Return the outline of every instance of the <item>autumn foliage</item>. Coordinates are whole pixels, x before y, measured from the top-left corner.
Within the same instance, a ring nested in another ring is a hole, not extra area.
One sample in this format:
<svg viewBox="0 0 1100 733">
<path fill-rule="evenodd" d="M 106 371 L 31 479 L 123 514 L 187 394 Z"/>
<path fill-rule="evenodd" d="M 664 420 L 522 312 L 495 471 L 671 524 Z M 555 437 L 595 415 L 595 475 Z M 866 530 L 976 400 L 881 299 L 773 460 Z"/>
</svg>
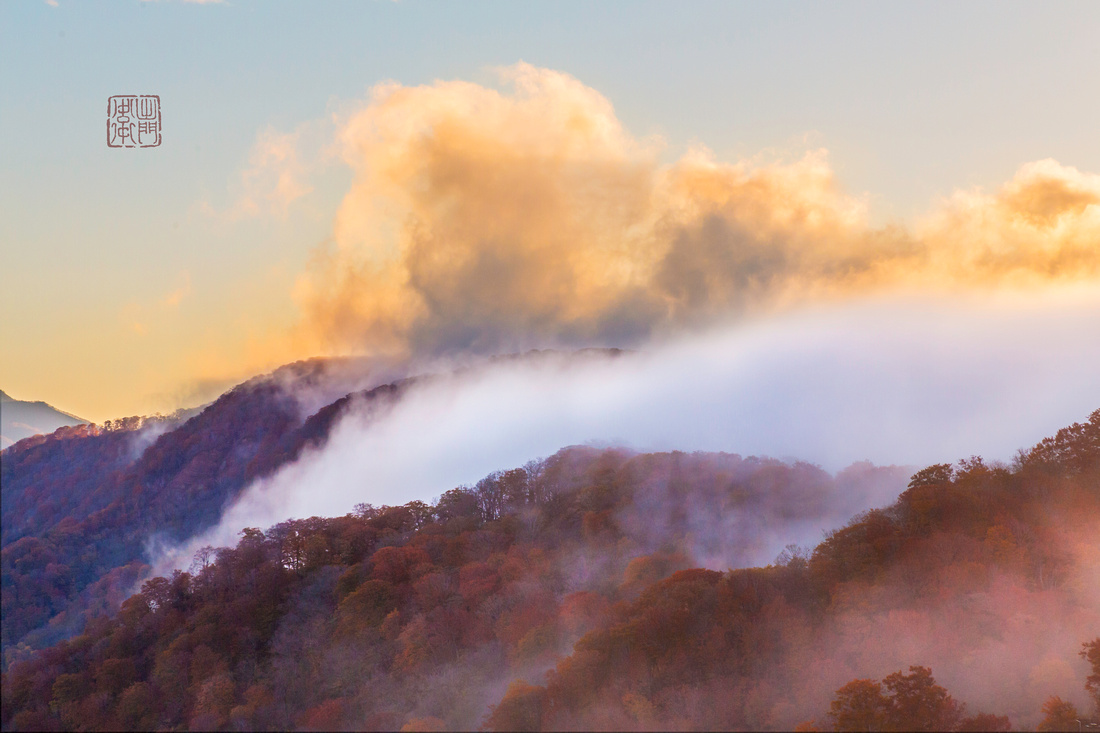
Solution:
<svg viewBox="0 0 1100 733">
<path fill-rule="evenodd" d="M 127 418 L 96 426 L 82 425 L 23 440 L 0 453 L 0 490 L 2 494 L 2 641 L 6 663 L 34 648 L 55 643 L 80 631 L 88 619 L 116 608 L 146 569 L 148 546 L 180 541 L 216 524 L 224 508 L 254 480 L 271 473 L 326 437 L 330 428 L 354 400 L 383 405 L 403 389 L 400 383 L 341 398 L 306 418 L 286 387 L 287 381 L 304 388 L 320 379 L 320 364 L 303 361 L 237 387 L 188 420 Z"/>
<path fill-rule="evenodd" d="M 894 505 L 858 514 L 810 551 L 791 546 L 767 567 L 697 568 L 699 557 L 730 556 L 771 537 L 779 512 L 796 512 L 834 490 L 833 478 L 811 466 L 720 454 L 645 454 L 580 447 L 446 492 L 436 502 L 377 508 L 365 504 L 343 517 L 290 520 L 265 530 L 245 529 L 236 547 L 208 550 L 189 571 L 149 580 L 113 614 L 94 615 L 77 635 L 14 661 L 3 675 L 4 729 L 406 729 L 789 729 L 800 723 L 844 730 L 1005 730 L 1011 725 L 1063 726 L 1073 704 L 1052 697 L 1045 706 L 1025 696 L 991 709 L 984 700 L 1018 683 L 1037 695 L 1098 695 L 1100 638 L 1087 642 L 1097 616 L 1093 588 L 1081 580 L 1081 558 L 1095 558 L 1095 523 L 1100 514 L 1100 414 L 1097 410 L 1085 425 L 1074 425 L 1002 467 L 974 458 L 919 471 Z M 1033 659 L 1020 682 L 982 661 L 1012 630 L 1023 650 L 1050 646 L 1040 632 L 1007 625 L 1040 611 L 1077 634 L 1068 661 Z M 1082 662 L 1092 671 L 1068 688 L 1049 689 Z M 988 687 L 969 684 L 970 659 L 995 679 Z M 721 520 L 736 516 L 754 517 L 740 524 Z"/>
</svg>

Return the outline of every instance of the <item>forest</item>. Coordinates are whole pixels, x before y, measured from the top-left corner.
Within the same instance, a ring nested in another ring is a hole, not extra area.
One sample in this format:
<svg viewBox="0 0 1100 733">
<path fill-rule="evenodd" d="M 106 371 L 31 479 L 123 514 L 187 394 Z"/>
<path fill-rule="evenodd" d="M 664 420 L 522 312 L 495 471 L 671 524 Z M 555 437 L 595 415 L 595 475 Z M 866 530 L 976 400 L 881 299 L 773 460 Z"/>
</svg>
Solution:
<svg viewBox="0 0 1100 733">
<path fill-rule="evenodd" d="M 757 557 L 781 523 L 815 511 L 888 469 L 858 466 L 834 478 L 812 465 L 724 454 L 645 453 L 580 446 L 442 493 L 437 500 L 385 508 L 362 504 L 345 517 L 297 519 L 242 531 L 236 547 L 201 548 L 188 571 L 150 579 L 114 613 L 89 613 L 80 631 L 46 648 L 14 654 L 2 676 L 4 730 L 351 730 L 786 729 L 817 730 L 1077 730 L 1100 717 L 1100 420 L 1099 410 L 1001 465 L 975 457 L 920 469 L 891 505 L 858 513 L 812 548 L 788 545 L 766 566 L 731 568 L 720 559 Z M 34 553 L 54 552 L 56 564 L 94 543 L 63 504 L 51 509 L 55 522 L 24 503 L 25 525 L 52 529 L 25 536 L 4 549 L 5 637 L 8 633 L 10 582 L 30 582 L 34 568 L 65 575 Z M 181 465 L 157 450 L 141 458 L 142 471 L 169 481 Z M 97 511 L 124 512 L 127 500 L 117 497 Z M 106 568 L 110 561 L 81 559 L 85 567 Z"/>
<path fill-rule="evenodd" d="M 5 667 L 15 658 L 80 632 L 88 618 L 117 607 L 147 568 L 150 544 L 179 541 L 215 524 L 224 510 L 253 480 L 271 473 L 322 440 L 353 399 L 382 406 L 404 388 L 401 382 L 342 397 L 306 416 L 287 386 L 306 391 L 323 379 L 323 361 L 296 363 L 238 386 L 190 419 L 130 417 L 95 425 L 83 425 L 25 439 L 0 453 L 0 478 L 2 530 L 2 635 Z"/>
</svg>

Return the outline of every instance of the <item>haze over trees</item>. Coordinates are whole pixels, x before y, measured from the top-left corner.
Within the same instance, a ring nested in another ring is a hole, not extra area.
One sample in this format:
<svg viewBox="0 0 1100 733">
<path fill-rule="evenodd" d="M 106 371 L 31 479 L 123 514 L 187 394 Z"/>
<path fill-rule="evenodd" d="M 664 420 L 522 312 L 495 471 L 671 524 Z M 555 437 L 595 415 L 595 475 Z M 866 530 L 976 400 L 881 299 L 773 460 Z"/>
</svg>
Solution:
<svg viewBox="0 0 1100 733">
<path fill-rule="evenodd" d="M 811 550 L 789 546 L 769 566 L 729 570 L 698 567 L 696 560 L 732 529 L 719 521 L 737 507 L 751 506 L 765 525 L 782 511 L 797 512 L 827 492 L 828 476 L 811 466 L 717 454 L 643 454 L 580 447 L 443 493 L 436 502 L 377 508 L 365 504 L 344 517 L 300 519 L 243 531 L 236 547 L 202 550 L 189 571 L 150 580 L 112 616 L 95 616 L 79 635 L 12 663 L 3 676 L 3 724 L 6 729 L 472 729 L 759 729 L 1004 730 L 1008 727 L 1058 730 L 1100 703 L 1100 590 L 1094 585 L 1100 505 L 1100 410 L 1019 455 L 1012 466 L 988 465 L 978 457 L 919 470 L 894 505 L 859 514 Z"/>
</svg>

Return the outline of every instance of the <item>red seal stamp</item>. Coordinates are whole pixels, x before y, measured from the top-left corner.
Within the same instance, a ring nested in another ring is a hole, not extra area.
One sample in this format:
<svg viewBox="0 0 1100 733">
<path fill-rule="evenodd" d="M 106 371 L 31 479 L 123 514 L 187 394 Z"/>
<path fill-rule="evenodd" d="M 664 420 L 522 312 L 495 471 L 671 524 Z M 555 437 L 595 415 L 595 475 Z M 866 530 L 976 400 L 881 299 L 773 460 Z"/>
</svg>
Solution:
<svg viewBox="0 0 1100 733">
<path fill-rule="evenodd" d="M 143 148 L 160 146 L 161 142 L 161 109 L 159 95 L 117 95 L 108 98 L 107 143 L 110 148 Z"/>
</svg>

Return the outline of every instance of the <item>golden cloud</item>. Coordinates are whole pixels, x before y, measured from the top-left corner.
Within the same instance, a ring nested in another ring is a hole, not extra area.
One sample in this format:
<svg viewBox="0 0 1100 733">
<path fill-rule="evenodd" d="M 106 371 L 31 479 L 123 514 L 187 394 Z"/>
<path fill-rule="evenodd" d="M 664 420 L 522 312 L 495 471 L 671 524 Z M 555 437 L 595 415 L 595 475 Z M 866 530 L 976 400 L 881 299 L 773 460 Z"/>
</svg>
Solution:
<svg viewBox="0 0 1100 733">
<path fill-rule="evenodd" d="M 464 350 L 487 352 L 551 345 L 628 344 L 664 331 L 800 301 L 840 297 L 895 287 L 952 289 L 1096 279 L 1100 273 L 1100 178 L 1048 160 L 1026 165 L 997 193 L 958 192 L 913 228 L 870 226 L 865 199 L 842 192 L 822 150 L 796 160 L 759 165 L 720 162 L 704 149 L 694 149 L 672 163 L 660 163 L 661 141 L 630 136 L 603 95 L 565 74 L 520 63 L 502 71 L 505 91 L 457 80 L 416 87 L 387 84 L 376 86 L 368 103 L 342 121 L 338 145 L 356 177 L 334 221 L 333 241 L 317 252 L 294 293 L 306 315 L 305 328 L 334 349 L 393 355 L 436 354 Z"/>
</svg>

